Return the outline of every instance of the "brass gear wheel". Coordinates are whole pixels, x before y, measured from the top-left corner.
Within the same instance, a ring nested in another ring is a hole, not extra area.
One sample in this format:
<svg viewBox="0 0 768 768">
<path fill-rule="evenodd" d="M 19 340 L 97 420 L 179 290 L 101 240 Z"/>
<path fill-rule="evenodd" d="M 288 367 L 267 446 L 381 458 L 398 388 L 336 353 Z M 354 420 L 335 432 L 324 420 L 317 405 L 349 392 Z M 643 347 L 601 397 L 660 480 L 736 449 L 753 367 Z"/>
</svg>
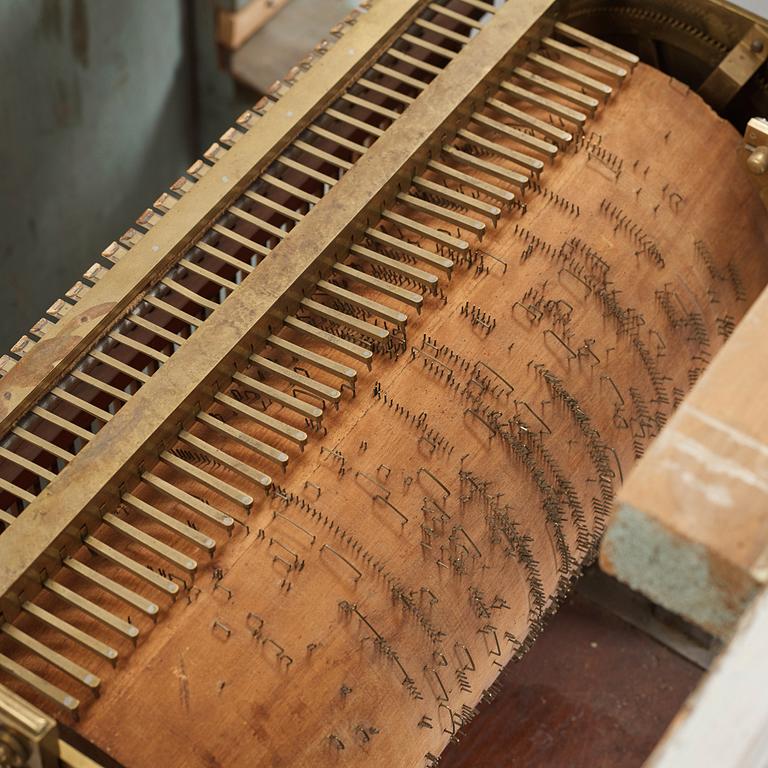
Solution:
<svg viewBox="0 0 768 768">
<path fill-rule="evenodd" d="M 5 728 L 0 728 L 0 768 L 24 768 L 29 757 L 29 753 L 23 741 L 11 731 Z"/>
</svg>

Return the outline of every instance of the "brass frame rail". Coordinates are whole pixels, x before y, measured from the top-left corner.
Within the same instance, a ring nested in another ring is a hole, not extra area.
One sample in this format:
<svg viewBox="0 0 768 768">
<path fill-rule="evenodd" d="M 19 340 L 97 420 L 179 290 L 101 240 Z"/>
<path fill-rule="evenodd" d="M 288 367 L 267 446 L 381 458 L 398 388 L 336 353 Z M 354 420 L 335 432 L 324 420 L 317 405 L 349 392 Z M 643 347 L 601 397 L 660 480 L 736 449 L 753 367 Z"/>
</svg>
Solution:
<svg viewBox="0 0 768 768">
<path fill-rule="evenodd" d="M 426 5 L 425 0 L 389 0 L 373 5 L 368 12 L 360 16 L 339 42 L 318 58 L 302 76 L 299 86 L 286 90 L 277 104 L 259 119 L 258 128 L 241 136 L 235 147 L 217 161 L 215 171 L 198 180 L 186 194 L 131 249 L 129 258 L 120 259 L 93 287 L 83 293 L 77 304 L 57 323 L 49 326 L 46 333 L 0 381 L 0 434 L 4 433 L 58 381 L 141 297 L 194 243 L 203 233 L 247 188 L 262 170 L 278 157 L 321 112 L 338 98 L 340 92 L 367 68 L 372 57 L 386 50 Z"/>
<path fill-rule="evenodd" d="M 56 477 L 5 532 L 0 543 L 0 592 L 7 621 L 19 610 L 19 592 L 29 599 L 47 572 L 40 565 L 44 552 L 58 552 L 82 537 L 90 516 L 99 523 L 108 503 L 117 501 L 121 485 L 133 480 L 143 459 L 156 460 L 154 453 L 209 402 L 216 389 L 253 350 L 256 339 L 264 340 L 330 270 L 339 251 L 379 218 L 383 208 L 401 192 L 400 185 L 423 171 L 432 154 L 448 142 L 500 81 L 512 62 L 525 56 L 528 44 L 551 31 L 552 22 L 543 16 L 555 0 L 529 0 L 500 7 L 491 22 L 459 54 L 462 66 L 449 65 L 316 206 L 244 280 L 239 287 L 163 366 L 162 375 L 151 377 L 89 442 L 62 475 Z M 202 214 L 206 222 L 254 177 L 253 144 L 262 148 L 262 159 L 275 152 L 277 124 L 270 121 L 271 149 L 264 151 L 268 139 L 245 136 L 209 173 L 197 205 L 188 207 L 169 230 L 175 253 L 191 240 L 182 223 L 199 232 L 200 228 L 192 213 Z M 357 39 L 369 53 L 379 46 L 372 38 L 376 25 L 385 25 L 388 37 L 418 10 L 415 3 L 398 0 L 386 6 L 390 13 L 399 8 L 398 18 L 371 16 Z M 339 82 L 350 76 L 351 69 L 335 61 L 323 81 L 333 74 Z M 344 48 L 360 67 L 360 49 L 348 47 L 353 38 L 345 38 Z M 138 245 L 153 254 L 151 232 Z M 280 101 L 274 120 L 278 121 L 291 102 Z M 131 297 L 145 282 L 134 280 Z M 227 194 L 215 190 L 220 183 L 227 186 Z M 97 326 L 107 328 L 106 313 Z M 279 133 L 285 136 L 285 125 L 280 123 Z M 311 97 L 298 95 L 300 103 Z"/>
</svg>

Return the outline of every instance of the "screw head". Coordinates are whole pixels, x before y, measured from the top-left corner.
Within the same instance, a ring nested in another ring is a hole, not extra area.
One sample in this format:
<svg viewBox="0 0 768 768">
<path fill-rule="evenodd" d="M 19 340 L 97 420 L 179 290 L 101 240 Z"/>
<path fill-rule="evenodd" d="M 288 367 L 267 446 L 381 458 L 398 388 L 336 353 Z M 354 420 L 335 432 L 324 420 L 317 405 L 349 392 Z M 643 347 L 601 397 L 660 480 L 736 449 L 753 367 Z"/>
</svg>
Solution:
<svg viewBox="0 0 768 768">
<path fill-rule="evenodd" d="M 750 46 L 750 50 L 756 54 L 762 53 L 764 49 L 764 45 L 763 41 L 759 40 L 753 40 Z"/>
<path fill-rule="evenodd" d="M 21 768 L 25 765 L 29 755 L 23 743 L 14 734 L 9 731 L 4 729 L 0 729 L 0 768 Z"/>
<path fill-rule="evenodd" d="M 750 172 L 756 175 L 761 175 L 768 171 L 768 147 L 762 146 L 755 149 L 750 155 L 747 161 L 747 165 Z"/>
</svg>

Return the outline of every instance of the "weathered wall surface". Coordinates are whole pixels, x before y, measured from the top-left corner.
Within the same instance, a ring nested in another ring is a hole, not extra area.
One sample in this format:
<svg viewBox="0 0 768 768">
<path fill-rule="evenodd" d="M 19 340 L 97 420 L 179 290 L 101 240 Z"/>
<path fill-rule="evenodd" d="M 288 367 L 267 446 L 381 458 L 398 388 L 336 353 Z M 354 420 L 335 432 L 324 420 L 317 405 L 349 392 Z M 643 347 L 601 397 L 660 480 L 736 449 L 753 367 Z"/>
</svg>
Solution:
<svg viewBox="0 0 768 768">
<path fill-rule="evenodd" d="M 96 0 L 4 0 L 0 5 L 0 149 L 0 318 L 0 349 L 3 353 L 37 320 L 48 305 L 79 278 L 105 245 L 122 233 L 183 168 L 191 153 L 190 119 L 192 90 L 187 57 L 184 4 L 178 0 L 134 0 L 127 2 Z"/>
</svg>

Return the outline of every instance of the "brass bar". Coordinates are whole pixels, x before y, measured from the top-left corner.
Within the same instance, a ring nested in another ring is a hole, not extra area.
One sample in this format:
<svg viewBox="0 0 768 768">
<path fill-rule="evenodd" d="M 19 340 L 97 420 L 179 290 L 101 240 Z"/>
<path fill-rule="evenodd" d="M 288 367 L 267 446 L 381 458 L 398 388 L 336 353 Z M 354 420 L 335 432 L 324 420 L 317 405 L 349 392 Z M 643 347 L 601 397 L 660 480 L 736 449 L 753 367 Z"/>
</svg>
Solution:
<svg viewBox="0 0 768 768">
<path fill-rule="evenodd" d="M 287 231 L 264 220 L 236 206 L 231 206 L 228 211 L 239 218 L 278 238 L 282 239 L 287 235 Z"/>
<path fill-rule="evenodd" d="M 43 584 L 44 587 L 62 599 L 96 619 L 117 632 L 135 641 L 139 634 L 138 628 L 116 616 L 64 586 L 48 578 Z"/>
<path fill-rule="evenodd" d="M 470 38 L 455 32 L 447 28 L 429 21 L 419 18 L 414 21 L 416 25 L 459 43 L 465 45 L 470 42 Z"/>
<path fill-rule="evenodd" d="M 401 51 L 395 48 L 390 48 L 386 53 L 396 59 L 428 73 L 434 75 L 440 74 L 442 68 L 431 64 Z"/>
<path fill-rule="evenodd" d="M 537 174 L 541 172 L 544 167 L 544 163 L 540 160 L 524 154 L 488 139 L 472 131 L 465 129 L 461 129 L 457 135 L 461 138 L 487 150 L 495 154 L 513 161 L 530 171 Z"/>
<path fill-rule="evenodd" d="M 156 618 L 159 612 L 158 605 L 88 566 L 73 558 L 65 558 L 63 562 L 64 566 L 126 602 L 154 619 Z"/>
<path fill-rule="evenodd" d="M 133 339 L 120 332 L 114 331 L 110 333 L 110 338 L 161 363 L 167 362 L 169 356 L 147 345 Z"/>
<path fill-rule="evenodd" d="M 423 295 L 402 288 L 398 286 L 370 275 L 360 270 L 338 262 L 333 267 L 334 271 L 343 276 L 405 303 L 418 309 L 420 309 L 423 303 Z"/>
<path fill-rule="evenodd" d="M 38 464 L 17 454 L 5 448 L 0 447 L 0 457 L 4 458 L 9 461 L 49 481 L 53 479 L 56 475 Z"/>
<path fill-rule="evenodd" d="M 104 382 L 97 378 L 78 369 L 73 369 L 70 374 L 75 378 L 111 396 L 112 398 L 126 402 L 130 399 L 131 395 L 120 389 Z"/>
<path fill-rule="evenodd" d="M 380 94 L 386 96 L 407 106 L 411 104 L 416 99 L 389 88 L 366 78 L 362 78 L 358 81 L 358 85 L 362 86 L 370 90 Z"/>
<path fill-rule="evenodd" d="M 173 582 L 164 578 L 148 568 L 89 534 L 83 541 L 84 545 L 107 559 L 124 568 L 149 584 L 170 596 L 175 597 L 179 590 L 179 586 Z"/>
<path fill-rule="evenodd" d="M 334 297 L 364 309 L 367 313 L 375 315 L 387 321 L 401 326 L 406 324 L 408 319 L 407 315 L 370 299 L 360 296 L 352 291 L 346 289 L 324 280 L 319 280 L 317 286 L 317 288 Z"/>
<path fill-rule="evenodd" d="M 422 177 L 415 177 L 413 181 L 414 186 L 426 191 L 432 193 L 466 208 L 485 215 L 492 219 L 495 225 L 501 215 L 501 209 L 497 206 L 491 204 L 438 183 Z"/>
<path fill-rule="evenodd" d="M 444 47 L 428 41 L 420 37 L 407 33 L 402 35 L 400 39 L 430 52 L 444 57 L 450 60 L 454 59 L 458 54 L 458 53 Z"/>
<path fill-rule="evenodd" d="M 20 426 L 16 426 L 13 430 L 14 434 L 33 445 L 67 462 L 71 461 L 74 457 L 74 454 L 32 433 Z"/>
<path fill-rule="evenodd" d="M 92 350 L 90 356 L 99 362 L 127 375 L 132 378 L 141 383 L 146 383 L 150 378 L 147 374 L 124 363 L 115 358 L 97 350 Z"/>
<path fill-rule="evenodd" d="M 376 62 L 370 69 L 390 77 L 418 90 L 421 91 L 425 90 L 428 85 L 424 82 L 401 73 L 396 70 Z"/>
<path fill-rule="evenodd" d="M 198 317 L 192 315 L 153 295 L 146 295 L 145 301 L 155 307 L 160 309 L 193 328 L 197 328 L 203 324 L 204 320 Z M 90 354 L 95 357 L 94 353 Z"/>
<path fill-rule="evenodd" d="M 314 195 L 292 185 L 270 174 L 265 174 L 261 175 L 261 179 L 278 189 L 280 189 L 306 202 L 311 205 L 317 204 L 322 199 Z"/>
<path fill-rule="evenodd" d="M 118 651 L 82 630 L 30 602 L 25 602 L 22 606 L 23 611 L 62 633 L 82 646 L 114 664 L 118 657 Z"/>
<path fill-rule="evenodd" d="M 367 132 L 376 137 L 380 137 L 384 134 L 384 130 L 376 127 L 364 121 L 359 120 L 345 113 L 335 109 L 327 109 L 326 114 L 331 117 Z"/>
<path fill-rule="evenodd" d="M 167 451 L 163 451 L 159 458 L 169 465 L 173 467 L 214 491 L 249 510 L 253 504 L 253 497 L 244 493 L 234 486 L 218 478 L 214 475 Z"/>
<path fill-rule="evenodd" d="M 527 0 L 524 6 L 508 2 L 462 53 L 472 67 L 448 66 L 435 80 L 432 87 L 403 114 L 275 250 L 272 258 L 265 258 L 217 310 L 164 365 L 160 376 L 153 376 L 80 452 L 78 457 L 2 535 L 0 566 L 0 596 L 12 591 L 37 563 L 41 552 L 54 545 L 65 546 L 64 530 L 81 520 L 85 509 L 96 509 L 114 499 L 115 489 L 134 476 L 139 463 L 156 455 L 157 446 L 168 439 L 210 399 L 223 372 L 232 370 L 250 339 L 266 337 L 282 313 L 294 310 L 296 296 L 305 295 L 318 271 L 336 260 L 340 242 L 348 242 L 368 216 L 372 218 L 403 179 L 409 179 L 441 142 L 445 128 L 461 108 L 467 111 L 497 76 L 511 49 L 527 34 L 538 31 L 542 17 L 552 4 L 552 0 Z M 242 146 L 254 147 L 246 139 L 262 131 L 249 132 L 201 181 L 223 187 L 221 165 Z M 378 8 L 396 8 L 399 0 L 390 0 L 385 4 L 374 4 L 349 34 L 360 28 L 369 29 L 369 20 L 380 18 Z M 253 168 L 253 160 L 238 152 L 236 163 Z M 313 71 L 328 72 L 329 65 L 311 69 L 301 80 L 302 85 Z M 278 110 L 270 110 L 265 118 L 288 108 L 282 99 Z M 174 216 L 182 207 L 183 199 L 166 216 Z M 344 38 L 344 53 L 351 46 L 350 38 Z M 184 236 L 193 242 L 197 236 L 187 231 Z M 163 229 L 160 223 L 150 233 Z M 98 460 L 99 473 L 92 470 Z"/>
<path fill-rule="evenodd" d="M 609 63 L 592 55 L 562 43 L 550 37 L 544 37 L 541 42 L 546 47 L 556 51 L 561 54 L 587 65 L 603 73 L 622 80 L 626 77 L 628 73 L 626 69 Z"/>
<path fill-rule="evenodd" d="M 197 562 L 191 558 L 152 536 L 142 531 L 121 518 L 111 513 L 103 515 L 103 522 L 169 562 L 193 574 L 197 568 Z"/>
<path fill-rule="evenodd" d="M 301 306 L 311 312 L 341 325 L 345 325 L 366 335 L 381 340 L 386 339 L 389 335 L 389 331 L 332 308 L 310 299 L 302 299 Z"/>
<path fill-rule="evenodd" d="M 335 185 L 338 180 L 312 168 L 296 161 L 284 155 L 278 158 L 279 162 L 289 168 L 296 170 L 313 179 L 331 187 Z"/>
<path fill-rule="evenodd" d="M 400 193 L 397 197 L 398 200 L 418 210 L 423 211 L 458 227 L 462 227 L 471 231 L 480 237 L 484 235 L 487 226 L 484 223 L 458 212 L 442 207 L 438 204 L 416 197 L 408 193 Z"/>
<path fill-rule="evenodd" d="M 218 308 L 219 304 L 201 296 L 187 288 L 172 278 L 164 277 L 161 283 L 170 288 L 177 293 L 194 303 L 213 311 Z"/>
<path fill-rule="evenodd" d="M 262 256 L 267 256 L 271 253 L 271 249 L 259 243 L 253 241 L 228 227 L 220 224 L 215 224 L 212 228 L 212 230 L 234 242 Z"/>
<path fill-rule="evenodd" d="M 52 389 L 51 393 L 63 401 L 75 406 L 81 410 L 98 419 L 106 423 L 111 420 L 112 416 L 109 412 L 97 407 L 57 386 Z"/>
<path fill-rule="evenodd" d="M 638 64 L 640 60 L 638 56 L 598 38 L 588 34 L 574 27 L 561 22 L 555 22 L 555 30 L 565 37 L 588 47 L 595 48 L 610 56 L 612 56 L 631 68 L 633 68 Z"/>
<path fill-rule="evenodd" d="M 483 11 L 487 13 L 495 14 L 499 9 L 490 3 L 484 2 L 481 0 L 461 0 L 466 4 Z"/>
<path fill-rule="evenodd" d="M 584 113 L 572 109 L 564 105 L 559 102 L 540 95 L 508 81 L 503 81 L 500 85 L 502 90 L 521 100 L 526 101 L 549 111 L 550 113 L 572 122 L 581 128 L 586 123 L 587 117 Z"/>
<path fill-rule="evenodd" d="M 496 131 L 523 145 L 540 152 L 550 158 L 554 158 L 558 152 L 558 146 L 538 138 L 518 129 L 509 126 L 481 113 L 473 113 L 472 117 L 472 121 L 478 124 L 483 125 Z"/>
<path fill-rule="evenodd" d="M 200 412 L 197 416 L 197 419 L 211 428 L 220 432 L 228 436 L 257 453 L 263 457 L 279 464 L 285 469 L 289 459 L 287 454 L 228 424 L 204 412 Z"/>
<path fill-rule="evenodd" d="M 295 329 L 320 340 L 340 350 L 349 354 L 357 359 L 367 363 L 369 367 L 373 354 L 370 350 L 359 345 L 322 330 L 293 316 L 287 316 L 284 320 L 285 325 Z"/>
<path fill-rule="evenodd" d="M 231 255 L 226 253 L 217 247 L 203 241 L 198 241 L 194 246 L 202 251 L 239 270 L 241 270 L 245 273 L 249 273 L 254 269 L 251 265 Z"/>
<path fill-rule="evenodd" d="M 0 668 L 35 689 L 44 696 L 70 712 L 76 718 L 79 706 L 78 699 L 60 689 L 6 656 L 0 652 Z"/>
<path fill-rule="evenodd" d="M 301 430 L 295 428 L 259 410 L 240 402 L 228 395 L 222 393 L 218 393 L 214 396 L 216 401 L 249 418 L 274 432 L 303 447 L 307 440 L 307 434 Z"/>
<path fill-rule="evenodd" d="M 295 210 L 280 204 L 260 194 L 246 189 L 245 196 L 252 200 L 261 204 L 277 213 L 279 213 L 299 223 L 303 219 L 304 214 L 299 213 Z"/>
<path fill-rule="evenodd" d="M 430 161 L 427 167 L 437 173 L 478 190 L 503 203 L 510 204 L 515 200 L 515 194 L 494 184 L 465 173 L 443 163 L 436 161 Z"/>
<path fill-rule="evenodd" d="M 594 115 L 598 107 L 600 102 L 593 97 L 586 95 L 534 73 L 521 67 L 517 67 L 513 71 L 515 75 L 528 83 L 538 86 L 580 106 Z"/>
<path fill-rule="evenodd" d="M 148 320 L 144 317 L 138 314 L 131 314 L 128 318 L 132 323 L 149 331 L 174 344 L 181 346 L 187 339 L 162 327 Z"/>
<path fill-rule="evenodd" d="M 179 438 L 188 444 L 206 453 L 230 469 L 266 489 L 272 484 L 272 480 L 270 476 L 231 456 L 225 452 L 213 446 L 206 441 L 186 431 L 182 431 L 179 435 Z"/>
<path fill-rule="evenodd" d="M 98 677 L 81 666 L 45 645 L 13 625 L 5 622 L 0 628 L 3 633 L 42 658 L 47 662 L 61 670 L 77 681 L 89 688 L 94 692 L 98 693 L 101 682 Z"/>
<path fill-rule="evenodd" d="M 207 503 L 200 500 L 150 472 L 144 472 L 140 477 L 150 486 L 165 493 L 180 503 L 193 510 L 226 529 L 231 529 L 235 523 L 233 519 Z"/>
<path fill-rule="evenodd" d="M 275 374 L 294 384 L 298 385 L 312 392 L 323 399 L 333 402 L 338 402 L 341 397 L 341 392 L 337 389 L 328 386 L 307 376 L 298 373 L 269 359 L 257 354 L 252 354 L 248 360 L 260 368 Z"/>
<path fill-rule="evenodd" d="M 102 280 L 78 303 L 78 308 L 51 329 L 48 337 L 55 340 L 52 347 L 62 349 L 58 359 L 51 360 L 50 343 L 40 352 L 32 349 L 21 366 L 31 372 L 39 366 L 44 376 L 33 376 L 28 373 L 3 379 L 0 389 L 11 394 L 10 401 L 1 396 L 0 434 L 7 432 L 24 411 L 34 403 L 124 315 L 151 283 L 165 273 L 190 245 L 201 237 L 212 221 L 251 184 L 261 170 L 338 96 L 353 78 L 366 70 L 369 61 L 390 46 L 400 33 L 409 27 L 414 16 L 423 9 L 423 0 L 387 0 L 362 15 L 345 35 L 343 46 L 331 46 L 322 58 L 322 64 L 307 69 L 296 86 L 287 90 L 280 100 L 280 109 L 266 112 L 259 120 L 259 128 L 243 134 L 237 144 L 220 158 L 213 170 L 193 185 L 156 226 L 152 227 L 131 250 L 131 257 L 119 261 L 109 272 L 109 279 Z M 109 311 L 93 311 L 98 307 L 110 307 Z M 67 344 L 57 343 L 59 338 L 69 340 Z"/>
<path fill-rule="evenodd" d="M 124 493 L 121 497 L 122 501 L 164 527 L 188 540 L 193 544 L 211 553 L 215 550 L 216 542 L 211 538 L 190 526 L 159 510 L 150 504 L 129 493 Z"/>
<path fill-rule="evenodd" d="M 323 412 L 320 408 L 313 406 L 278 389 L 265 384 L 243 373 L 238 372 L 233 375 L 233 380 L 238 382 L 253 390 L 262 394 L 287 408 L 296 412 L 305 418 L 312 419 L 322 419 Z"/>
<path fill-rule="evenodd" d="M 349 252 L 369 262 L 392 270 L 419 283 L 429 287 L 434 290 L 438 283 L 438 278 L 433 274 L 412 266 L 409 264 L 390 258 L 363 246 L 357 245 L 353 245 Z"/>
<path fill-rule="evenodd" d="M 444 153 L 467 165 L 514 184 L 524 190 L 529 184 L 529 178 L 526 176 L 484 159 L 450 146 L 443 147 Z"/>
<path fill-rule="evenodd" d="M 475 19 L 466 16 L 449 8 L 445 7 L 433 2 L 428 7 L 436 13 L 447 17 L 478 30 L 482 29 L 484 25 Z"/>
<path fill-rule="evenodd" d="M 573 135 L 569 132 L 563 130 L 547 122 L 534 117 L 515 107 L 513 107 L 495 98 L 490 98 L 486 103 L 493 108 L 538 131 L 557 142 L 564 144 L 570 143 L 573 139 Z"/>
<path fill-rule="evenodd" d="M 348 92 L 342 95 L 342 99 L 350 103 L 364 108 L 376 113 L 393 121 L 400 117 L 400 113 L 377 104 L 364 99 Z"/>
<path fill-rule="evenodd" d="M 65 419 L 39 406 L 34 406 L 30 411 L 35 415 L 69 432 L 87 442 L 91 440 L 94 436 L 92 433 Z"/>
<path fill-rule="evenodd" d="M 342 159 L 333 154 L 320 149 L 313 145 L 298 139 L 294 144 L 295 147 L 327 163 L 345 171 L 349 170 L 354 164 Z"/>
<path fill-rule="evenodd" d="M 465 252 L 469 250 L 469 243 L 462 239 L 456 238 L 441 231 L 405 216 L 386 210 L 382 212 L 382 218 L 390 221 L 400 226 L 411 230 L 422 236 L 453 249 L 461 252 Z"/>
<path fill-rule="evenodd" d="M 312 124 L 306 129 L 316 135 L 338 144 L 340 146 L 362 155 L 368 150 L 368 147 L 348 139 L 332 132 L 318 125 Z"/>
<path fill-rule="evenodd" d="M 181 265 L 190 271 L 197 274 L 214 283 L 230 291 L 235 290 L 238 286 L 236 283 L 215 273 L 196 263 L 186 256 L 180 262 Z"/>
<path fill-rule="evenodd" d="M 432 253 L 420 247 L 393 236 L 374 228 L 368 228 L 365 234 L 372 239 L 387 246 L 390 246 L 418 260 L 423 261 L 444 271 L 450 275 L 452 269 L 454 265 L 453 261 L 444 257 Z"/>
<path fill-rule="evenodd" d="M 36 496 L 10 482 L 0 478 L 0 489 L 14 495 L 28 503 L 32 503 L 36 498 Z"/>
<path fill-rule="evenodd" d="M 543 56 L 537 53 L 529 53 L 527 59 L 543 68 L 553 72 L 572 81 L 586 90 L 601 95 L 604 99 L 608 99 L 613 93 L 613 89 L 610 85 L 586 75 L 549 58 Z"/>
<path fill-rule="evenodd" d="M 274 335 L 270 335 L 266 340 L 269 345 L 273 347 L 284 351 L 327 372 L 345 379 L 353 383 L 357 377 L 357 372 L 353 369 L 337 362 L 327 357 Z"/>
</svg>

